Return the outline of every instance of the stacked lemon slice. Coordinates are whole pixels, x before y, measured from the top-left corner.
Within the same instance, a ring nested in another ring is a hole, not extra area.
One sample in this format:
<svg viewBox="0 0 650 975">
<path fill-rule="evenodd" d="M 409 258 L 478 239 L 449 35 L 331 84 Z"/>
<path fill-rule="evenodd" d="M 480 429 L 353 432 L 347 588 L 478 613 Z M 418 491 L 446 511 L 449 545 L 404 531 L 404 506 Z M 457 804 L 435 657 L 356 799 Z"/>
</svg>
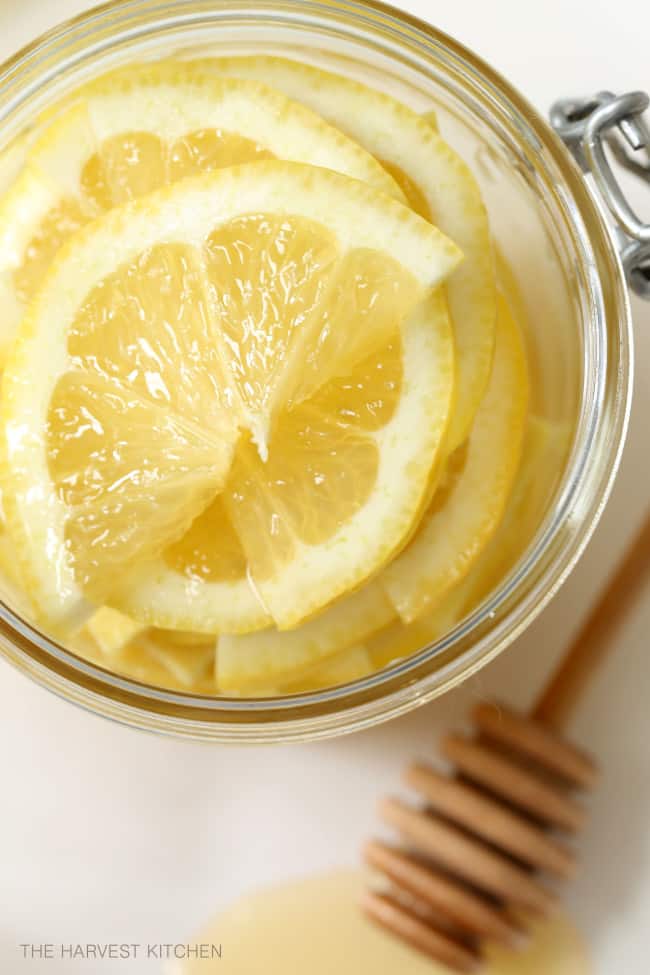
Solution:
<svg viewBox="0 0 650 975">
<path fill-rule="evenodd" d="M 521 336 L 504 300 L 498 305 L 487 218 L 475 179 L 433 126 L 403 105 L 347 78 L 272 57 L 130 65 L 83 87 L 49 115 L 21 154 L 19 170 L 0 202 L 0 292 L 3 298 L 2 479 L 4 522 L 0 558 L 20 584 L 38 621 L 105 666 L 143 680 L 205 693 L 286 693 L 358 678 L 384 658 L 376 646 L 403 625 L 418 628 L 448 605 L 499 526 L 518 468 L 527 413 L 527 371 Z"/>
</svg>

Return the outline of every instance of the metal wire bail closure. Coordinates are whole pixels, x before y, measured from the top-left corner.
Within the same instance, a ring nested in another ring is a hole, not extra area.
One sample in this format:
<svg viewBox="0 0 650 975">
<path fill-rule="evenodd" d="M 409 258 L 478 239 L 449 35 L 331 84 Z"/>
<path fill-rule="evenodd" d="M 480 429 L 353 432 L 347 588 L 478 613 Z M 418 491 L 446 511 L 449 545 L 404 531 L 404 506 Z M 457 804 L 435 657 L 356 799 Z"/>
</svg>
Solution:
<svg viewBox="0 0 650 975">
<path fill-rule="evenodd" d="M 650 97 L 644 92 L 631 92 L 618 96 L 605 90 L 588 99 L 561 99 L 552 106 L 550 116 L 552 126 L 568 147 L 585 173 L 592 178 L 594 187 L 613 219 L 613 228 L 628 283 L 632 291 L 643 299 L 650 300 L 650 223 L 644 223 L 632 209 L 614 173 L 605 149 L 605 143 L 620 166 L 650 185 L 650 135 L 643 114 L 650 104 Z"/>
</svg>

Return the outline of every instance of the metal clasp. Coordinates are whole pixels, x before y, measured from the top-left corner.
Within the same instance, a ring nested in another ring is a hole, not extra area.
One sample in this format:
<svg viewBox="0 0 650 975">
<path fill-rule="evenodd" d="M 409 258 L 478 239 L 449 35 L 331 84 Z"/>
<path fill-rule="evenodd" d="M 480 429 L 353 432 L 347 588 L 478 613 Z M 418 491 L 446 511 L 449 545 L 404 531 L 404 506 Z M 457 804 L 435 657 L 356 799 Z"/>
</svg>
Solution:
<svg viewBox="0 0 650 975">
<path fill-rule="evenodd" d="M 571 151 L 585 173 L 592 177 L 596 188 L 614 220 L 614 230 L 621 258 L 630 288 L 640 297 L 650 300 L 650 224 L 642 221 L 632 209 L 613 171 L 605 149 L 606 144 L 619 164 L 650 185 L 650 135 L 643 116 L 650 103 L 650 97 L 642 92 L 631 92 L 618 96 L 606 91 L 585 100 L 562 99 L 552 106 L 550 118 L 553 127 Z"/>
</svg>

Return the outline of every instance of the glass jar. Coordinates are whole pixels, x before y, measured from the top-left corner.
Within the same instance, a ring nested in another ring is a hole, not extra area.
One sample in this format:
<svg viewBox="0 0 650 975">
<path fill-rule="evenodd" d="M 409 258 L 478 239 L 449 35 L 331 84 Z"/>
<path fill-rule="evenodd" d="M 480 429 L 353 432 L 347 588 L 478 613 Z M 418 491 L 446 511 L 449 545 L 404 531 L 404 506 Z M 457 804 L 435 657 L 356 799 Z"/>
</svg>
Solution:
<svg viewBox="0 0 650 975">
<path fill-rule="evenodd" d="M 99 714 L 142 728 L 219 742 L 257 742 L 313 739 L 350 732 L 402 713 L 443 693 L 500 653 L 539 614 L 571 570 L 590 537 L 609 492 L 623 445 L 631 392 L 632 342 L 626 287 L 615 246 L 603 216 L 578 168 L 551 129 L 506 81 L 462 46 L 424 23 L 380 4 L 342 0 L 126 0 L 101 7 L 51 32 L 11 59 L 0 71 L 0 150 L 7 146 L 65 92 L 93 76 L 127 61 L 166 56 L 259 53 L 288 55 L 344 73 L 394 95 L 421 112 L 435 109 L 443 135 L 468 161 L 482 186 L 505 284 L 521 307 L 532 366 L 534 411 L 570 432 L 568 447 L 546 471 L 544 500 L 521 541 L 521 556 L 479 606 L 440 640 L 360 681 L 314 693 L 257 700 L 207 697 L 156 688 L 106 671 L 46 637 L 21 614 L 15 601 L 0 604 L 0 650 L 10 662 L 52 691 Z"/>
</svg>

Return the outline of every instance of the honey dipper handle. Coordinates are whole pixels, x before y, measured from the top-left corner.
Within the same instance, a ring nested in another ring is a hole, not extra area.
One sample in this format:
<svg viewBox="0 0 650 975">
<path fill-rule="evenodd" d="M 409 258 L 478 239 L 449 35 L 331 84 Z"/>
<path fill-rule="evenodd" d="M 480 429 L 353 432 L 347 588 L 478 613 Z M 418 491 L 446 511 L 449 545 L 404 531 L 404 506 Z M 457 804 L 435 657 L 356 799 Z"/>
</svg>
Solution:
<svg viewBox="0 0 650 975">
<path fill-rule="evenodd" d="M 640 594 L 650 575 L 650 514 L 628 550 L 616 572 L 580 630 L 572 646 L 540 697 L 533 711 L 532 717 L 550 728 L 562 731 L 571 716 L 574 707 L 590 679 L 606 656 L 614 648 L 619 627 Z"/>
</svg>

